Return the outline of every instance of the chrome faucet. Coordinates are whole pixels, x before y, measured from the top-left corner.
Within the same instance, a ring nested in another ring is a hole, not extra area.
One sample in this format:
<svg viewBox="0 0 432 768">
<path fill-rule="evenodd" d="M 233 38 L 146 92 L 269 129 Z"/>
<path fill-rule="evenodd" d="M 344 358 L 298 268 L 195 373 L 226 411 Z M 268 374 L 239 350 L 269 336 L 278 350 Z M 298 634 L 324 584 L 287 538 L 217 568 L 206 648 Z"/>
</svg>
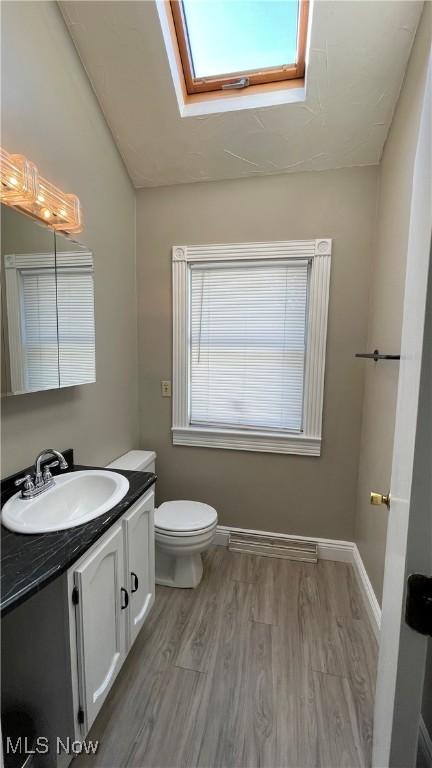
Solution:
<svg viewBox="0 0 432 768">
<path fill-rule="evenodd" d="M 30 473 L 16 480 L 14 485 L 18 486 L 23 485 L 21 493 L 21 498 L 26 499 L 34 498 L 55 484 L 55 482 L 50 470 L 52 468 L 59 465 L 61 469 L 68 469 L 68 464 L 63 455 L 58 451 L 54 449 L 45 449 L 38 454 L 35 463 L 35 473 L 33 478 Z M 41 468 L 41 462 L 51 456 L 56 457 L 55 461 L 45 465 L 42 473 Z"/>
</svg>

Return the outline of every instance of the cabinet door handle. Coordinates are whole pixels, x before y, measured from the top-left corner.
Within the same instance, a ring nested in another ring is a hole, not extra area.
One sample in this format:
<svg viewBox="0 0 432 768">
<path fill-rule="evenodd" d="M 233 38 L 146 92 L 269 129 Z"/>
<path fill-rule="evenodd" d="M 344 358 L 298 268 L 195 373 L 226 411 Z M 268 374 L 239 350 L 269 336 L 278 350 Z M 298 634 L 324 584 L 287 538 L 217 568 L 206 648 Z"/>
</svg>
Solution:
<svg viewBox="0 0 432 768">
<path fill-rule="evenodd" d="M 139 582 L 137 574 L 133 572 L 131 572 L 132 583 L 131 592 L 132 593 L 136 592 L 138 590 Z"/>
<path fill-rule="evenodd" d="M 121 593 L 124 594 L 124 602 L 121 606 L 121 610 L 126 609 L 129 603 L 129 595 L 127 590 L 123 587 L 121 587 Z"/>
</svg>

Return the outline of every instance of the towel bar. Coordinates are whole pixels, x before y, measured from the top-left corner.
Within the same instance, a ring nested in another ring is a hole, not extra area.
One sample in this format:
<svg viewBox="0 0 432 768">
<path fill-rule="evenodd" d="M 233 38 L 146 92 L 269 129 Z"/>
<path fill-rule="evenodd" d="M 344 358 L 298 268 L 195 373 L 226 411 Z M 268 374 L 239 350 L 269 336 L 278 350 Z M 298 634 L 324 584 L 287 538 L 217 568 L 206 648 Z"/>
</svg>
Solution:
<svg viewBox="0 0 432 768">
<path fill-rule="evenodd" d="M 376 348 L 373 353 L 355 353 L 355 357 L 359 358 L 363 358 L 372 359 L 376 362 L 379 360 L 400 360 L 400 355 L 382 354 Z"/>
</svg>

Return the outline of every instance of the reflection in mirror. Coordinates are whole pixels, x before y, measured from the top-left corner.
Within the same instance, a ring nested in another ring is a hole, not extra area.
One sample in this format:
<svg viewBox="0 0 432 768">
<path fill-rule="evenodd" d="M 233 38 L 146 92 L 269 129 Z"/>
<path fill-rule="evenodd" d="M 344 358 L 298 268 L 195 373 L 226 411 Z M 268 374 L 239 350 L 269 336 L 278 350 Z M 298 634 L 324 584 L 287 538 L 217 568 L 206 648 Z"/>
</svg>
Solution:
<svg viewBox="0 0 432 768">
<path fill-rule="evenodd" d="M 2 204 L 1 209 L 1 253 L 3 269 L 2 292 L 2 394 L 19 394 L 95 382 L 94 274 L 92 253 L 85 247 L 18 212 Z"/>
<path fill-rule="evenodd" d="M 3 271 L 2 292 L 3 313 L 2 334 L 3 349 L 2 362 L 2 393 L 17 394 L 59 387 L 56 296 L 55 251 L 54 232 L 50 229 L 37 223 L 28 217 L 8 207 L 1 205 L 1 251 Z"/>
<path fill-rule="evenodd" d="M 94 277 L 92 253 L 83 246 L 57 232 L 55 237 L 56 249 L 57 309 L 58 325 L 58 358 L 60 387 L 91 383 L 95 381 L 95 335 L 94 312 Z"/>
</svg>

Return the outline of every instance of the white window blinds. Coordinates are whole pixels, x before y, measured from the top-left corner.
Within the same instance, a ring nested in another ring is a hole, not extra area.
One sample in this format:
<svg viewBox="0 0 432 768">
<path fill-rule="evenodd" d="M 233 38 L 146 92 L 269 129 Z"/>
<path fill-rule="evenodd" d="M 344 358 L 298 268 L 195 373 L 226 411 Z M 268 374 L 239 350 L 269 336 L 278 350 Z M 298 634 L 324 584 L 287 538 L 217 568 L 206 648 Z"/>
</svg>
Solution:
<svg viewBox="0 0 432 768">
<path fill-rule="evenodd" d="M 308 285 L 308 261 L 304 260 L 260 262 L 193 264 L 191 270 L 190 424 L 197 426 L 210 425 L 223 428 L 301 432 L 302 428 Z"/>
<path fill-rule="evenodd" d="M 21 316 L 23 360 L 23 370 L 25 390 L 39 390 L 95 382 L 94 282 L 92 269 L 83 267 L 53 269 L 21 270 Z"/>
<path fill-rule="evenodd" d="M 23 366 L 24 386 L 25 390 L 42 390 L 59 386 L 58 366 L 56 296 L 56 282 L 55 269 L 21 271 L 21 303 L 23 354 Z"/>
<path fill-rule="evenodd" d="M 94 288 L 93 273 L 91 269 L 81 268 L 57 268 L 57 277 L 58 339 L 60 382 L 60 387 L 95 382 L 95 341 L 94 318 Z"/>
</svg>

